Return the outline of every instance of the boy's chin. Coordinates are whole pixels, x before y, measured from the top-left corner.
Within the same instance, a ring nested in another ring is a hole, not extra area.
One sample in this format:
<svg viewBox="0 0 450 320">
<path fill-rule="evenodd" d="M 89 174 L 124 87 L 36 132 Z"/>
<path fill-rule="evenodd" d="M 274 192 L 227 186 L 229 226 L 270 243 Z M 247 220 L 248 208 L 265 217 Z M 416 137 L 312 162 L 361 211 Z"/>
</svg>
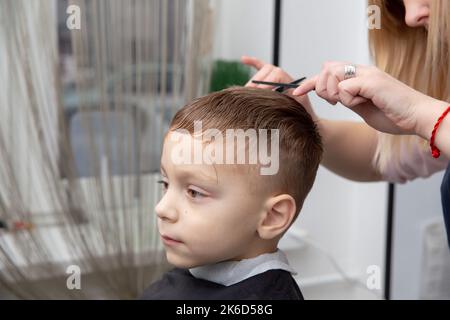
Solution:
<svg viewBox="0 0 450 320">
<path fill-rule="evenodd" d="M 179 268 L 186 269 L 197 267 L 202 265 L 202 263 L 184 259 L 168 252 L 166 252 L 166 257 L 168 262 L 175 267 Z"/>
</svg>

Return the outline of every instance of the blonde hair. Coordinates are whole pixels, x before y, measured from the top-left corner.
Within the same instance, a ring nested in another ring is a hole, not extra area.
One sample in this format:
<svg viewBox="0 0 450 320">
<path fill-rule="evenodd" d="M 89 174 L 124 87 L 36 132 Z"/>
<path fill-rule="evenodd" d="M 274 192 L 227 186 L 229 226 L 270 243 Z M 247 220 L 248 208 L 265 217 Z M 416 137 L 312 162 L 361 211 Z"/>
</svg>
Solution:
<svg viewBox="0 0 450 320">
<path fill-rule="evenodd" d="M 405 20 L 405 9 L 402 0 L 369 0 L 369 5 L 376 5 L 380 8 L 381 18 L 381 29 L 369 29 L 369 41 L 370 51 L 377 67 L 417 90 L 435 98 L 448 101 L 450 96 L 450 67 L 449 63 L 450 23 L 450 8 L 447 0 L 439 0 L 431 1 L 428 31 L 424 28 L 419 27 L 413 28 L 406 25 Z M 403 136 L 384 134 L 379 135 L 379 141 L 376 151 L 374 160 L 378 169 L 383 172 L 392 157 L 398 157 L 400 144 L 405 142 L 408 147 L 412 144 L 420 144 L 423 148 L 427 148 L 427 142 L 418 136 Z"/>
</svg>

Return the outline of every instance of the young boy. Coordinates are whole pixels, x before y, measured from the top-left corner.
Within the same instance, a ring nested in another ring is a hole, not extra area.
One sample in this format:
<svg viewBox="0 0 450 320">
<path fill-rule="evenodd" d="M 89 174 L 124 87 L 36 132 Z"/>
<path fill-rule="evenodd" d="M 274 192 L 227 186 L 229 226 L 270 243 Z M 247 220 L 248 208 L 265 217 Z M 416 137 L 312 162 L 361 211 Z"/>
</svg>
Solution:
<svg viewBox="0 0 450 320">
<path fill-rule="evenodd" d="M 165 246 L 168 261 L 176 267 L 143 292 L 143 299 L 303 299 L 301 292 L 291 274 L 295 273 L 289 265 L 285 255 L 277 248 L 279 240 L 296 218 L 313 184 L 322 154 L 321 140 L 315 125 L 310 116 L 296 100 L 282 93 L 259 89 L 234 87 L 199 98 L 184 107 L 174 116 L 164 143 L 161 161 L 161 172 L 164 195 L 156 207 L 159 231 Z"/>
</svg>

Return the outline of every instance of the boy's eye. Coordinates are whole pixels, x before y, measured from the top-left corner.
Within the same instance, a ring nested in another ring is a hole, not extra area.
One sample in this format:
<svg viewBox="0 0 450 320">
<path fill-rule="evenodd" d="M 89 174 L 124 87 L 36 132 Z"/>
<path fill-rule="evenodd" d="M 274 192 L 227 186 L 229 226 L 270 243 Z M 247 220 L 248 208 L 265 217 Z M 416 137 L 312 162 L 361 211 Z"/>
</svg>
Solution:
<svg viewBox="0 0 450 320">
<path fill-rule="evenodd" d="M 195 198 L 205 197 L 206 195 L 198 191 L 191 188 L 189 188 L 187 192 L 190 197 Z"/>
<path fill-rule="evenodd" d="M 167 182 L 163 180 L 159 180 L 158 182 L 157 180 L 157 183 L 162 185 L 163 186 L 163 190 L 166 191 L 168 188 L 168 184 Z"/>
</svg>

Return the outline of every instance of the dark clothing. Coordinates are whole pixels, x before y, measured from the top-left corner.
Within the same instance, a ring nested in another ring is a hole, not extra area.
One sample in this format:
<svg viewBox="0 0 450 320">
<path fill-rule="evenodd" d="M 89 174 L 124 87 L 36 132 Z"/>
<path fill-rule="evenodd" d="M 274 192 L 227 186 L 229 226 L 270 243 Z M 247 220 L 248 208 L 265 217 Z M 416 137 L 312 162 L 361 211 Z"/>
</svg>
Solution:
<svg viewBox="0 0 450 320">
<path fill-rule="evenodd" d="M 441 198 L 443 210 L 445 226 L 446 227 L 447 237 L 449 247 L 450 249 L 450 162 L 448 166 L 443 179 L 441 187 Z"/>
<path fill-rule="evenodd" d="M 148 288 L 144 292 L 141 299 L 150 300 L 303 300 L 302 294 L 294 279 L 288 271 L 280 270 L 269 270 L 263 273 L 251 277 L 230 286 L 226 286 L 209 281 L 195 278 L 188 270 L 176 268 L 167 273 L 159 280 L 154 283 Z"/>
</svg>

